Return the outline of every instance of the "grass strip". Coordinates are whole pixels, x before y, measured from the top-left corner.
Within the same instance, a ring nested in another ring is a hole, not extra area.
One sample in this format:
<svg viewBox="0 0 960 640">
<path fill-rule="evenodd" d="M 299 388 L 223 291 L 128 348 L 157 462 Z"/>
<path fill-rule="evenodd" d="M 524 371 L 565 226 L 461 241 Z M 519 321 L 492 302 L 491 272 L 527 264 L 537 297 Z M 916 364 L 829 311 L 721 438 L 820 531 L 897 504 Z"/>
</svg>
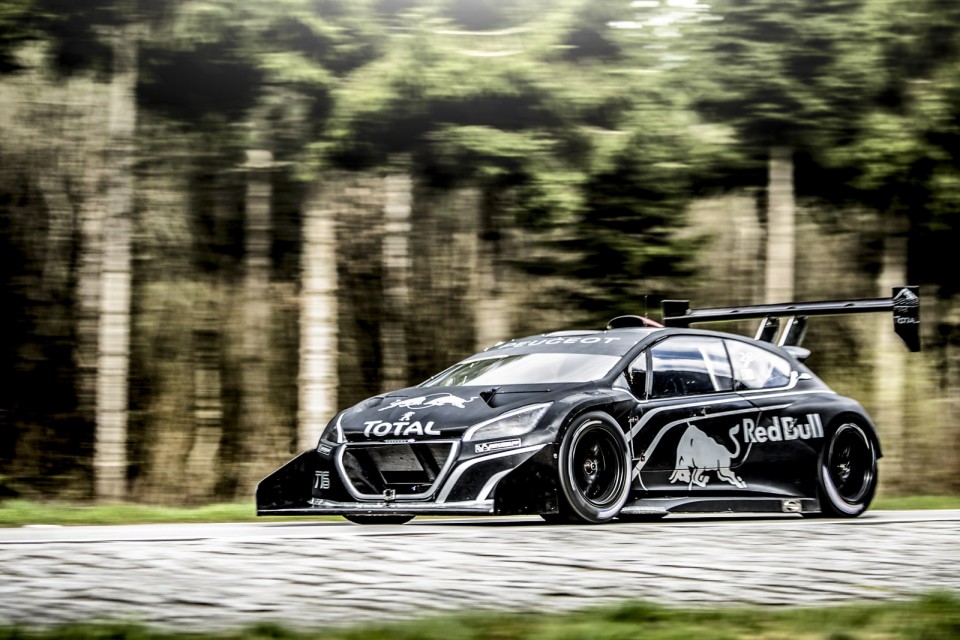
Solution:
<svg viewBox="0 0 960 640">
<path fill-rule="evenodd" d="M 877 510 L 917 510 L 940 509 L 960 509 L 960 495 L 927 495 L 924 496 L 882 497 L 875 500 L 871 508 Z"/>
<path fill-rule="evenodd" d="M 637 640 L 786 640 L 870 640 L 881 639 L 946 640 L 960 638 L 960 598 L 956 593 L 938 592 L 905 601 L 810 608 L 727 608 L 697 609 L 665 607 L 636 601 L 567 613 L 525 614 L 490 612 L 446 616 L 383 624 L 365 624 L 348 628 L 321 628 L 303 630 L 272 624 L 262 624 L 238 630 L 205 634 L 164 632 L 141 626 L 102 624 L 71 625 L 46 629 L 0 628 L 0 640 L 312 640 L 316 639 L 333 640 Z M 291 625 L 303 625 L 311 620 L 291 620 Z"/>
<path fill-rule="evenodd" d="M 104 505 L 10 500 L 0 504 L 0 526 L 10 527 L 32 525 L 107 525 L 165 523 L 200 523 L 274 521 L 341 519 L 336 517 L 257 517 L 253 503 L 233 503 L 217 504 L 195 507 L 168 507 L 125 503 Z"/>
</svg>

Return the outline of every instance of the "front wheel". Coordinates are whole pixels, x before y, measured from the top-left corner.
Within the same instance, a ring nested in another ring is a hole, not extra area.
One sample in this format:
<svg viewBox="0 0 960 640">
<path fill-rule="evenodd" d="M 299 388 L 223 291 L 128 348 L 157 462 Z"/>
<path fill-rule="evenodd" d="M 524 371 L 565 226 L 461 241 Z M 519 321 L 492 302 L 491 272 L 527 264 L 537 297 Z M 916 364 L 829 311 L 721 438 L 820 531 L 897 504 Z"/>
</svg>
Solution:
<svg viewBox="0 0 960 640">
<path fill-rule="evenodd" d="M 626 502 L 629 490 L 630 464 L 624 433 L 610 417 L 598 412 L 583 416 L 569 428 L 563 437 L 559 452 L 558 468 L 561 493 L 560 516 L 571 521 L 594 523 L 604 523 L 614 518 Z"/>
<path fill-rule="evenodd" d="M 871 438 L 867 435 L 861 426 L 852 422 L 839 425 L 821 455 L 819 474 L 820 500 L 823 514 L 844 517 L 857 517 L 865 511 L 874 497 L 878 480 L 877 458 L 876 449 Z"/>
<path fill-rule="evenodd" d="M 384 525 L 393 524 L 397 525 L 406 523 L 414 518 L 414 516 L 404 515 L 361 515 L 352 514 L 342 516 L 347 520 L 356 524 L 367 525 Z"/>
</svg>

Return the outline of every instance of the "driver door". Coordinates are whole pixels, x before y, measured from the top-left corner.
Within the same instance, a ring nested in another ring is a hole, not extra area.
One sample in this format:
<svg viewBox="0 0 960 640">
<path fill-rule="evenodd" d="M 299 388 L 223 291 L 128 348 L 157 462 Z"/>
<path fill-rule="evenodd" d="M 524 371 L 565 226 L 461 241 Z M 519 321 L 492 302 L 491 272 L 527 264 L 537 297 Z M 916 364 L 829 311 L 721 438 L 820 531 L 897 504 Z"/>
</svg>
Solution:
<svg viewBox="0 0 960 640">
<path fill-rule="evenodd" d="M 631 364 L 627 371 L 633 392 L 639 399 L 637 420 L 630 430 L 634 449 L 633 488 L 650 496 L 678 496 L 699 493 L 706 495 L 723 495 L 743 492 L 749 489 L 736 471 L 746 457 L 743 441 L 744 420 L 757 420 L 758 408 L 734 392 L 730 363 L 722 339 L 705 336 L 672 336 L 652 345 Z"/>
</svg>

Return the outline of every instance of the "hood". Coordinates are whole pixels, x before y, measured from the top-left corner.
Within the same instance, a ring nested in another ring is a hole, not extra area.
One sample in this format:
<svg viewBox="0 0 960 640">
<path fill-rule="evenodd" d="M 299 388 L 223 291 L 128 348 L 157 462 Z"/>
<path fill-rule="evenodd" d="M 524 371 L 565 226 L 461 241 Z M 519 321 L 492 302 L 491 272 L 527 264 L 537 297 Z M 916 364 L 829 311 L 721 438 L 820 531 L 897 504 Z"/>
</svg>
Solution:
<svg viewBox="0 0 960 640">
<path fill-rule="evenodd" d="M 340 426 L 347 440 L 353 442 L 400 440 L 404 441 L 415 440 L 457 438 L 469 427 L 525 405 L 554 400 L 557 388 L 525 386 L 521 387 L 442 387 L 408 388 L 366 400 L 345 411 L 339 418 Z"/>
</svg>

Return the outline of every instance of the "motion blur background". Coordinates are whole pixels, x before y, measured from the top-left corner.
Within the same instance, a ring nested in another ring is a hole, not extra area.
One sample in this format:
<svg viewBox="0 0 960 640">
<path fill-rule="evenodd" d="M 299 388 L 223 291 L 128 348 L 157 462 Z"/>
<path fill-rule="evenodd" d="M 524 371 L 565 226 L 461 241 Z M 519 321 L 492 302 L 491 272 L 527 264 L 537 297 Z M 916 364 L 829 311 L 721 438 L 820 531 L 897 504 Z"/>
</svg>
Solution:
<svg viewBox="0 0 960 640">
<path fill-rule="evenodd" d="M 960 3 L 950 0 L 349 0 L 0 0 L 0 497 L 190 504 L 250 499 L 257 479 L 314 442 L 334 412 L 367 396 L 417 382 L 466 355 L 510 337 L 566 328 L 601 328 L 616 314 L 657 314 L 661 298 L 690 298 L 695 306 L 888 296 L 893 284 L 921 285 L 923 353 L 910 355 L 894 335 L 890 315 L 812 319 L 807 340 L 811 365 L 836 390 L 858 397 L 877 420 L 885 447 L 880 489 L 886 495 L 960 491 L 960 269 Z"/>
</svg>

